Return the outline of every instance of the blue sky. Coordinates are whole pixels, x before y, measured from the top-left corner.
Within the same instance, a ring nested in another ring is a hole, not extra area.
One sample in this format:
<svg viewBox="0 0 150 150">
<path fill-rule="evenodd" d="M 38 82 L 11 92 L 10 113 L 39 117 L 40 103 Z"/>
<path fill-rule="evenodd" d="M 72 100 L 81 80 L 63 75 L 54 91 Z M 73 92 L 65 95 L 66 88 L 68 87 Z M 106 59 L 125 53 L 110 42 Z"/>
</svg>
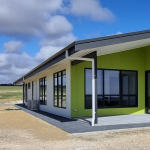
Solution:
<svg viewBox="0 0 150 150">
<path fill-rule="evenodd" d="M 75 40 L 79 40 L 98 37 L 121 33 L 124 33 L 137 31 L 150 29 L 150 22 L 149 18 L 150 12 L 149 5 L 150 7 L 150 0 L 81 0 L 39 0 L 38 2 L 35 0 L 4 0 L 0 0 L 0 83 L 7 83 L 12 82 L 52 55 L 61 49 Z"/>
</svg>

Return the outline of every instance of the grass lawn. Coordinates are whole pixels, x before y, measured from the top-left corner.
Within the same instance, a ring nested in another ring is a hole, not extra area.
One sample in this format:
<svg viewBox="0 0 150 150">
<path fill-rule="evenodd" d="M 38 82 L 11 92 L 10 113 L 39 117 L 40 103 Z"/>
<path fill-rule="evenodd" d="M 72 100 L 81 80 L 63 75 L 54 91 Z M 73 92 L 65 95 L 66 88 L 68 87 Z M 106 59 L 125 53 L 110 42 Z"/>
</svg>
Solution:
<svg viewBox="0 0 150 150">
<path fill-rule="evenodd" d="M 22 100 L 23 94 L 23 90 L 22 86 L 0 86 L 0 104 L 8 103 L 12 101 Z"/>
</svg>

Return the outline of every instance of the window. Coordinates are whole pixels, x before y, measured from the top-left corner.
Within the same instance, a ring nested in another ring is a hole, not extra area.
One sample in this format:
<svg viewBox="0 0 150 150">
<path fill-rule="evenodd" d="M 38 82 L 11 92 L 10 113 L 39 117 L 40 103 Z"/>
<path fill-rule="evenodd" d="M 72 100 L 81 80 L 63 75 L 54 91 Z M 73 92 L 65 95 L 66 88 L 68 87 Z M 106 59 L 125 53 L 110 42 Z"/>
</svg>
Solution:
<svg viewBox="0 0 150 150">
<path fill-rule="evenodd" d="M 137 94 L 137 85 L 136 72 L 128 71 L 122 71 L 121 77 L 122 79 L 122 96 L 123 102 L 122 100 L 122 105 L 126 107 L 127 106 L 131 106 L 131 107 L 135 105 L 136 104 Z"/>
<path fill-rule="evenodd" d="M 108 70 L 98 69 L 97 72 L 97 96 L 98 108 L 107 108 L 126 107 L 136 107 L 138 106 L 137 85 L 137 71 L 130 71 L 112 70 Z M 87 109 L 91 109 L 92 107 L 92 69 L 85 69 L 85 108 Z"/>
<path fill-rule="evenodd" d="M 64 70 L 59 72 L 58 72 L 54 74 L 54 105 L 55 107 L 66 108 L 66 70 Z"/>
<path fill-rule="evenodd" d="M 47 103 L 47 78 L 45 77 L 40 79 L 39 80 L 39 86 L 40 100 L 40 104 L 42 105 L 46 105 Z"/>
<path fill-rule="evenodd" d="M 105 107 L 119 107 L 120 103 L 119 90 L 120 88 L 119 83 L 119 79 L 120 71 L 108 70 L 104 70 L 104 103 Z"/>
<path fill-rule="evenodd" d="M 31 87 L 30 81 L 28 84 L 28 89 L 32 88 Z"/>
<path fill-rule="evenodd" d="M 34 81 L 32 81 L 32 101 L 34 98 Z"/>
<path fill-rule="evenodd" d="M 24 93 L 25 97 L 25 102 L 27 102 L 28 98 L 28 93 L 27 88 L 27 84 L 25 84 L 25 95 Z"/>
</svg>

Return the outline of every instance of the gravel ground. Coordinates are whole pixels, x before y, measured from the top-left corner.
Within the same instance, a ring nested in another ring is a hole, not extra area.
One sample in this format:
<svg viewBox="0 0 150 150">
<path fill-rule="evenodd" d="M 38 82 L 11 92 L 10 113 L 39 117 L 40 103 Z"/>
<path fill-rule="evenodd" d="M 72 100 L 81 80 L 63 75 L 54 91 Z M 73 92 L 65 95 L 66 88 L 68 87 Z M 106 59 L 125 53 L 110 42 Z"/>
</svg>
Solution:
<svg viewBox="0 0 150 150">
<path fill-rule="evenodd" d="M 3 104 L 22 104 L 23 100 L 17 100 L 15 101 L 6 102 Z"/>
<path fill-rule="evenodd" d="M 12 106 L 4 106 L 0 108 L 0 149 L 5 150 L 34 150 L 69 150 L 67 149 L 74 150 L 102 150 L 145 150 L 143 149 L 150 150 L 150 128 L 132 129 L 126 130 L 108 131 L 96 133 L 80 134 L 74 135 L 70 135 L 64 131 L 41 120 Z"/>
</svg>

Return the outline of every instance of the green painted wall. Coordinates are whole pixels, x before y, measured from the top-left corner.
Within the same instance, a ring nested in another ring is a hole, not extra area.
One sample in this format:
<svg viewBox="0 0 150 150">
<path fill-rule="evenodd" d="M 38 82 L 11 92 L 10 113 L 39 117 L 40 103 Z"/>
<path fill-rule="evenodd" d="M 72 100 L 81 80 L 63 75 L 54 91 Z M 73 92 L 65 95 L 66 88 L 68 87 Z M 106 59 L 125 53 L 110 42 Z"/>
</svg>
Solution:
<svg viewBox="0 0 150 150">
<path fill-rule="evenodd" d="M 97 64 L 97 68 L 110 69 L 134 70 L 138 70 L 138 107 L 132 108 L 116 108 L 98 109 L 98 116 L 118 115 L 129 114 L 140 114 L 145 113 L 145 70 L 150 70 L 150 47 L 144 47 L 146 48 L 142 48 L 115 53 L 102 56 L 98 56 Z M 84 102 L 85 104 L 84 97 L 84 69 L 87 68 L 91 68 L 91 62 L 84 62 L 74 66 L 71 66 L 71 116 L 74 117 L 80 117 L 91 116 L 92 114 L 92 110 L 90 109 L 84 109 Z M 76 112 L 73 110 L 77 110 Z"/>
</svg>

